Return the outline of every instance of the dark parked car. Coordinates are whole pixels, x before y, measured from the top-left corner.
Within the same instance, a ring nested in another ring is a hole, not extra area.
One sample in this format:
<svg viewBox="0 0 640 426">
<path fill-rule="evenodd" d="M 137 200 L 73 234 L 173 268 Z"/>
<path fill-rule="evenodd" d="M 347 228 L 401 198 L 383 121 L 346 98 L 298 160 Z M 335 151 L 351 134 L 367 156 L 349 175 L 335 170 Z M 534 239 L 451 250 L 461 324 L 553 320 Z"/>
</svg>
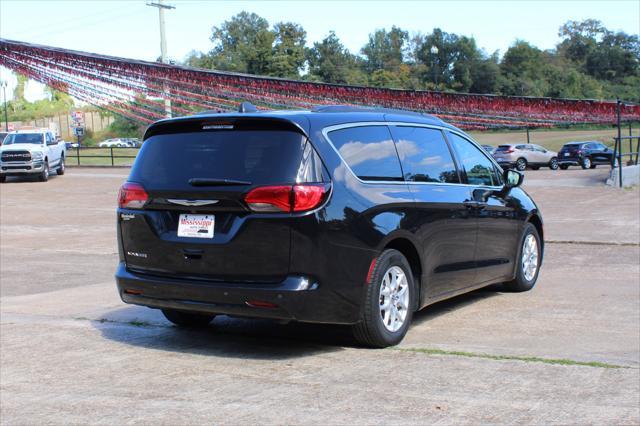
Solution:
<svg viewBox="0 0 640 426">
<path fill-rule="evenodd" d="M 613 157 L 613 150 L 601 143 L 596 141 L 590 141 L 588 142 L 571 142 L 564 145 L 558 154 L 558 162 L 561 169 L 566 170 L 570 166 L 580 166 L 584 169 L 594 169 L 598 165 L 610 165 Z"/>
<path fill-rule="evenodd" d="M 519 187 L 524 175 L 514 170 L 503 172 L 491 157 L 464 132 L 433 117 L 399 111 L 326 106 L 312 111 L 290 111 L 200 115 L 159 121 L 149 127 L 128 180 L 120 189 L 117 225 L 120 262 L 115 276 L 122 301 L 161 309 L 169 320 L 180 326 L 205 326 L 217 314 L 351 325 L 356 339 L 364 345 L 382 347 L 399 343 L 405 334 L 415 311 L 438 301 L 495 283 L 504 283 L 509 291 L 527 291 L 535 285 L 543 256 L 543 226 L 540 212 L 530 197 Z"/>
</svg>

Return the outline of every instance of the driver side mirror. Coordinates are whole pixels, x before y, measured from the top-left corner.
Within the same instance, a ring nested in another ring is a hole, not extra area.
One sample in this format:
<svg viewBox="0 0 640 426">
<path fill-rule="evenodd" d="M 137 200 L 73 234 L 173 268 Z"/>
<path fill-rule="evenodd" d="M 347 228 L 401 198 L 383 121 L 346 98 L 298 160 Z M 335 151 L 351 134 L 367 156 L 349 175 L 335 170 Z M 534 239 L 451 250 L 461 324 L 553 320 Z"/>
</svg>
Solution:
<svg viewBox="0 0 640 426">
<path fill-rule="evenodd" d="M 524 174 L 515 170 L 511 169 L 504 170 L 503 176 L 505 184 L 504 186 L 508 189 L 520 186 L 524 179 Z"/>
</svg>

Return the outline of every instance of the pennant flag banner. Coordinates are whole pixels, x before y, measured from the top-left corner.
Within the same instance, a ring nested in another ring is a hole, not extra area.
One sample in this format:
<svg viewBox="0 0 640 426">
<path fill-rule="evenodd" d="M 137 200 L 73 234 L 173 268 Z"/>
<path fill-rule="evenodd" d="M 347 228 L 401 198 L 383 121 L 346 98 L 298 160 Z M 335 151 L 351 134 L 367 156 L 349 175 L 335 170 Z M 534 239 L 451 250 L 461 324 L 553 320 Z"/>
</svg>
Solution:
<svg viewBox="0 0 640 426">
<path fill-rule="evenodd" d="M 202 110 L 235 111 L 240 102 L 248 101 L 263 109 L 309 109 L 315 106 L 336 104 L 403 109 L 433 114 L 464 129 L 477 129 L 567 126 L 581 124 L 614 124 L 616 120 L 616 101 L 606 101 L 465 94 L 443 92 L 402 90 L 329 84 L 275 78 L 201 69 L 135 60 L 0 39 L 0 65 L 88 103 L 143 123 L 149 123 L 164 117 L 164 98 L 171 99 L 173 115 L 188 115 Z M 640 121 L 640 105 L 622 105 L 621 115 L 622 121 Z"/>
</svg>

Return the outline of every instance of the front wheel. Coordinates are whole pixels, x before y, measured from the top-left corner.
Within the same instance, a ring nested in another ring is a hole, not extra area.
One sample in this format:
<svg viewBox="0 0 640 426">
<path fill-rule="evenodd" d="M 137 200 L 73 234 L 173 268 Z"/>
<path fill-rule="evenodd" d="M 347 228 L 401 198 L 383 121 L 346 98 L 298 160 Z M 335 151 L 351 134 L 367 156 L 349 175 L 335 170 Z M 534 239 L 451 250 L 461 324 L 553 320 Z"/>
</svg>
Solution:
<svg viewBox="0 0 640 426">
<path fill-rule="evenodd" d="M 516 162 L 516 169 L 519 171 L 525 171 L 527 167 L 527 161 L 523 158 L 519 158 Z"/>
<path fill-rule="evenodd" d="M 555 157 L 551 159 L 549 163 L 549 168 L 552 170 L 557 170 L 559 166 L 558 164 L 557 157 L 556 159 Z"/>
<path fill-rule="evenodd" d="M 530 290 L 534 287 L 538 277 L 542 256 L 540 237 L 537 230 L 533 224 L 527 223 L 525 227 L 518 255 L 517 261 L 516 279 L 504 284 L 505 290 L 513 292 L 522 292 Z"/>
<path fill-rule="evenodd" d="M 591 168 L 592 164 L 591 159 L 588 157 L 584 157 L 581 163 L 582 170 L 583 169 L 587 169 Z"/>
<path fill-rule="evenodd" d="M 407 259 L 397 250 L 390 249 L 385 251 L 376 259 L 374 268 L 367 286 L 363 309 L 363 315 L 360 322 L 352 326 L 353 335 L 358 342 L 365 346 L 381 348 L 398 344 L 405 336 L 412 319 L 415 293 L 413 275 Z"/>
<path fill-rule="evenodd" d="M 65 171 L 65 162 L 64 157 L 61 157 L 59 166 L 56 171 L 57 175 L 64 175 Z"/>
<path fill-rule="evenodd" d="M 40 181 L 44 182 L 48 181 L 49 175 L 49 166 L 48 161 L 45 160 L 43 167 L 43 171 L 40 173 L 39 178 Z"/>
<path fill-rule="evenodd" d="M 169 321 L 180 327 L 189 328 L 197 328 L 206 327 L 213 319 L 216 315 L 208 314 L 201 314 L 169 309 L 163 309 L 162 312 Z"/>
</svg>

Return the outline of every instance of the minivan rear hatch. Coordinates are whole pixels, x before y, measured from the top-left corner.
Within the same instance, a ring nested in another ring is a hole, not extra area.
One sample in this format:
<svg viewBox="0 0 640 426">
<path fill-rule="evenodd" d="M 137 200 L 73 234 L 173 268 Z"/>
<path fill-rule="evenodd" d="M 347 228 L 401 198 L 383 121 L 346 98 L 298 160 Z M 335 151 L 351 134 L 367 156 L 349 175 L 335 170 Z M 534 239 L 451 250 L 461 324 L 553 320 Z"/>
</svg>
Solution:
<svg viewBox="0 0 640 426">
<path fill-rule="evenodd" d="M 323 181 L 322 165 L 303 132 L 295 124 L 281 120 L 263 120 L 253 118 L 208 121 L 204 119 L 164 124 L 147 132 L 147 137 L 131 171 L 129 182 L 142 187 L 148 197 L 142 209 L 120 208 L 118 217 L 125 262 L 130 271 L 206 280 L 278 282 L 288 274 L 290 251 L 290 223 L 292 216 L 286 212 L 258 212 L 250 210 L 245 199 L 248 192 L 259 187 Z"/>
</svg>

